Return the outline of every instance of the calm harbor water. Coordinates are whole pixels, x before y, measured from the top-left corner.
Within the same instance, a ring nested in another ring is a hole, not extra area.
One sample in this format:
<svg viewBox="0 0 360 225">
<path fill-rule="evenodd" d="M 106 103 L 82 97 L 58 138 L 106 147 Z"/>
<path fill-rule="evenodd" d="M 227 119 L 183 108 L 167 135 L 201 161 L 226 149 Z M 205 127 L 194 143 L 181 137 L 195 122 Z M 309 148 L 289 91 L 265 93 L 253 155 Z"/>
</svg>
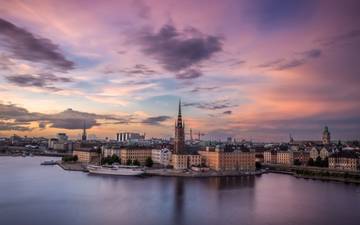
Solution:
<svg viewBox="0 0 360 225">
<path fill-rule="evenodd" d="M 298 179 L 287 175 L 273 174 L 266 174 L 259 177 L 220 178 L 188 178 L 146 177 L 148 178 L 96 176 L 80 172 L 73 172 L 65 171 L 56 166 L 39 166 L 40 162 L 50 158 L 38 157 L 0 157 L 0 224 L 13 225 L 63 225 L 67 224 L 76 225 L 84 224 L 88 225 L 97 224 L 111 225 L 176 224 L 201 224 L 214 225 L 223 224 L 230 225 L 234 224 L 303 225 L 337 224 L 356 225 L 360 224 L 360 186 L 349 184 Z"/>
</svg>

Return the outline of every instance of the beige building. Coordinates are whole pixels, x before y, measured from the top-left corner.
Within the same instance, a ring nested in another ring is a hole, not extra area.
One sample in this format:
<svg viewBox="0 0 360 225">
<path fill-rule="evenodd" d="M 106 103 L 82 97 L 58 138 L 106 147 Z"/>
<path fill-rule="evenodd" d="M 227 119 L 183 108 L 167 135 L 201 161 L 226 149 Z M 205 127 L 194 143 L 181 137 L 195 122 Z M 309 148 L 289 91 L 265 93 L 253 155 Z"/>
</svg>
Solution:
<svg viewBox="0 0 360 225">
<path fill-rule="evenodd" d="M 275 164 L 277 163 L 277 152 L 275 151 L 264 151 L 264 163 Z"/>
<path fill-rule="evenodd" d="M 73 156 L 75 156 L 75 154 L 78 158 L 78 162 L 87 163 L 98 164 L 100 161 L 100 155 L 99 151 L 95 150 L 91 148 L 78 148 L 73 151 Z"/>
<path fill-rule="evenodd" d="M 319 155 L 319 149 L 316 147 L 312 147 L 310 151 L 310 158 L 314 160 L 314 162 Z"/>
<path fill-rule="evenodd" d="M 138 160 L 142 166 L 143 165 L 144 165 L 147 158 L 151 158 L 152 154 L 152 149 L 150 148 L 123 148 L 125 149 L 121 149 L 120 154 L 121 163 L 125 165 L 128 160 L 135 161 L 133 160 Z"/>
<path fill-rule="evenodd" d="M 278 151 L 277 154 L 277 164 L 286 165 L 291 166 L 289 165 L 293 165 L 294 158 L 293 157 L 293 152 L 291 151 Z"/>
<path fill-rule="evenodd" d="M 329 157 L 330 153 L 330 151 L 325 147 L 324 147 L 320 149 L 316 147 L 312 147 L 310 151 L 310 158 L 314 160 L 315 161 L 319 155 L 321 159 L 324 160 Z"/>
<path fill-rule="evenodd" d="M 105 157 L 103 158 L 110 156 L 110 157 L 114 155 L 118 156 L 120 159 L 120 148 L 118 147 L 102 147 L 101 153 L 102 151 L 102 157 Z"/>
<path fill-rule="evenodd" d="M 217 149 L 213 150 L 208 149 L 203 151 L 199 151 L 199 153 L 202 157 L 205 165 L 211 169 L 218 171 L 251 171 L 255 170 L 255 152 L 235 150 L 236 151 L 229 151 L 229 152 Z"/>
<path fill-rule="evenodd" d="M 187 169 L 192 167 L 193 166 L 200 166 L 202 163 L 202 159 L 201 155 L 180 154 L 179 154 L 173 154 L 172 157 L 171 163 L 175 170 L 176 169 Z"/>
<path fill-rule="evenodd" d="M 330 153 L 330 151 L 325 147 L 324 147 L 320 150 L 319 155 L 322 160 L 324 160 L 329 157 Z"/>
<path fill-rule="evenodd" d="M 329 155 L 329 168 L 331 169 L 335 169 L 351 171 L 358 171 L 359 169 L 360 162 L 358 161 L 360 160 L 356 153 L 348 151 L 343 151 L 331 155 L 330 157 Z"/>
</svg>

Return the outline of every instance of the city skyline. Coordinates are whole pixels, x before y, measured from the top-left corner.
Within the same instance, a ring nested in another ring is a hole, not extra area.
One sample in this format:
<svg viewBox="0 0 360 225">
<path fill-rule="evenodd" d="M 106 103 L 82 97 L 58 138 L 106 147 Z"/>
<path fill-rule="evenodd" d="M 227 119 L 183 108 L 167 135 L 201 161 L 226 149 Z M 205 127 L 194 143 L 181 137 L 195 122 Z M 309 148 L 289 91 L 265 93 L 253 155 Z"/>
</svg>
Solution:
<svg viewBox="0 0 360 225">
<path fill-rule="evenodd" d="M 147 133 L 147 137 L 173 137 L 174 122 L 177 116 L 178 100 L 182 100 L 182 111 L 187 130 L 205 133 L 207 138 L 224 139 L 229 136 L 237 138 L 258 141 L 288 141 L 290 132 L 295 140 L 320 140 L 324 126 L 328 126 L 333 140 L 348 140 L 359 139 L 360 130 L 359 60 L 356 53 L 360 51 L 359 2 L 350 0 L 339 3 L 335 1 L 299 1 L 295 2 L 273 1 L 138 1 L 110 1 L 106 4 L 96 1 L 31 1 L 4 1 L 0 5 L 0 136 L 20 135 L 49 137 L 63 131 L 73 138 L 82 133 L 85 123 L 87 133 L 102 137 L 114 138 L 118 131 L 134 131 Z"/>
</svg>

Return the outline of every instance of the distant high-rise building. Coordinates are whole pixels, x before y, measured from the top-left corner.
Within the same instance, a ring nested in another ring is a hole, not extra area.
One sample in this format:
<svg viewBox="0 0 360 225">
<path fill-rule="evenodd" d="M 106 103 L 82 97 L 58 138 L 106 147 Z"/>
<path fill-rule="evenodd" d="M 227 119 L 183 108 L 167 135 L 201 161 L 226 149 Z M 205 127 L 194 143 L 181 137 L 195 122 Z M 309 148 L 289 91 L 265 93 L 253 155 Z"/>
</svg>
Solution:
<svg viewBox="0 0 360 225">
<path fill-rule="evenodd" d="M 184 133 L 185 126 L 185 122 L 184 124 L 182 120 L 181 109 L 181 100 L 179 100 L 179 108 L 177 121 L 175 123 L 175 131 L 174 146 L 174 150 L 175 154 L 180 154 L 184 152 L 185 144 L 185 131 Z"/>
<path fill-rule="evenodd" d="M 331 140 L 331 136 L 329 130 L 327 126 L 325 126 L 323 132 L 322 138 L 322 142 L 325 146 L 326 145 L 330 144 Z"/>
<path fill-rule="evenodd" d="M 117 137 L 116 138 L 118 142 L 135 141 L 144 140 L 145 138 L 145 132 L 144 134 L 129 132 L 121 132 L 116 134 Z"/>
<path fill-rule="evenodd" d="M 57 140 L 58 138 L 59 142 L 66 142 L 68 139 L 68 135 L 67 137 L 66 133 L 58 133 L 57 136 Z"/>
<path fill-rule="evenodd" d="M 83 141 L 86 141 L 87 139 L 86 128 L 86 124 L 84 120 L 83 131 L 81 140 Z"/>
</svg>

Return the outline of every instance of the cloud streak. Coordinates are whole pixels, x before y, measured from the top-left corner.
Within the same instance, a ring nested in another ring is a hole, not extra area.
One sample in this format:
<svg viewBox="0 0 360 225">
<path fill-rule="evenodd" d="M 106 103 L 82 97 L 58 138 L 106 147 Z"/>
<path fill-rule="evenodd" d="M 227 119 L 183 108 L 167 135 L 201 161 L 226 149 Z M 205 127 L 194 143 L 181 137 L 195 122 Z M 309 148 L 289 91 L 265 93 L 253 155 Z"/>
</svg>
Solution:
<svg viewBox="0 0 360 225">
<path fill-rule="evenodd" d="M 55 75 L 47 73 L 44 74 L 33 75 L 25 74 L 17 75 L 5 76 L 6 80 L 11 83 L 18 86 L 23 87 L 36 87 L 54 91 L 59 91 L 62 89 L 51 86 L 54 83 L 67 83 L 72 82 L 72 80 L 68 78 L 55 76 Z"/>
<path fill-rule="evenodd" d="M 66 71 L 70 70 L 74 68 L 74 63 L 66 59 L 64 55 L 60 51 L 59 46 L 55 44 L 50 40 L 45 38 L 35 36 L 34 34 L 24 29 L 19 27 L 8 21 L 4 19 L 0 18 L 0 38 L 1 48 L 9 53 L 13 57 L 18 59 L 30 61 L 32 62 L 45 64 L 49 68 L 55 68 L 61 71 Z"/>
<path fill-rule="evenodd" d="M 159 31 L 154 33 L 152 32 L 143 30 L 139 35 L 138 42 L 141 45 L 143 53 L 154 58 L 168 71 L 177 72 L 188 68 L 212 57 L 217 52 L 222 51 L 222 42 L 221 37 L 209 35 L 204 35 L 194 28 L 185 30 L 181 33 L 172 25 L 166 24 Z"/>
</svg>

